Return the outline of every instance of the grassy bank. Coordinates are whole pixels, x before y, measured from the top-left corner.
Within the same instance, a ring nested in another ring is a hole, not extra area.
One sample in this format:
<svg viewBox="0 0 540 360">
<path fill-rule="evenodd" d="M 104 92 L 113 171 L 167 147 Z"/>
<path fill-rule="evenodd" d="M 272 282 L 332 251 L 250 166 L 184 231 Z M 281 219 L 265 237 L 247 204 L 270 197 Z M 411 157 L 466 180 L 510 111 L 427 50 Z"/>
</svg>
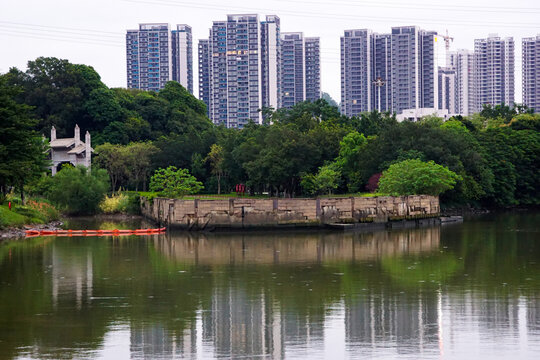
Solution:
<svg viewBox="0 0 540 360">
<path fill-rule="evenodd" d="M 1 205 L 0 206 L 0 228 L 15 227 L 20 227 L 31 224 L 45 224 L 59 219 L 60 215 L 59 211 L 51 205 L 41 200 L 29 200 L 25 206 L 22 205 L 15 202 L 12 203 L 12 208 L 10 211 L 7 202 Z"/>
<path fill-rule="evenodd" d="M 237 193 L 227 193 L 225 194 L 205 194 L 187 195 L 181 198 L 183 200 L 192 200 L 196 199 L 207 200 L 222 200 L 232 198 L 246 198 L 257 199 L 280 198 L 278 197 L 270 197 L 267 195 L 259 195 L 261 194 L 253 195 L 245 194 L 241 196 L 238 196 Z M 296 198 L 337 198 L 360 197 L 368 197 L 389 196 L 388 194 L 376 193 L 351 193 L 347 194 L 329 194 L 319 195 L 311 197 L 305 196 L 300 196 Z M 161 193 L 155 192 L 138 192 L 138 196 L 144 197 L 150 200 L 159 197 L 165 197 Z"/>
</svg>

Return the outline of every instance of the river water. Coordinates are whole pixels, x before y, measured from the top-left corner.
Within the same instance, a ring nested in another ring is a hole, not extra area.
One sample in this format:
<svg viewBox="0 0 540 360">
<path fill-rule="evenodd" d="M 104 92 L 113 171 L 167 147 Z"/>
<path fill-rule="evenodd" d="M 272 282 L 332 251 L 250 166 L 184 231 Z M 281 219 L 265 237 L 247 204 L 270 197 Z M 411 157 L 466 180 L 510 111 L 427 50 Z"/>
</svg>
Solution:
<svg viewBox="0 0 540 360">
<path fill-rule="evenodd" d="M 423 228 L 363 233 L 311 232 L 270 232 L 226 234 L 170 233 L 166 235 L 115 237 L 40 237 L 0 244 L 0 359 L 138 359 L 205 358 L 330 359 L 362 358 L 455 359 L 540 359 L 540 212 L 488 215 L 467 219 L 464 223 Z M 139 227 L 138 223 L 72 222 L 69 227 L 92 228 Z"/>
</svg>

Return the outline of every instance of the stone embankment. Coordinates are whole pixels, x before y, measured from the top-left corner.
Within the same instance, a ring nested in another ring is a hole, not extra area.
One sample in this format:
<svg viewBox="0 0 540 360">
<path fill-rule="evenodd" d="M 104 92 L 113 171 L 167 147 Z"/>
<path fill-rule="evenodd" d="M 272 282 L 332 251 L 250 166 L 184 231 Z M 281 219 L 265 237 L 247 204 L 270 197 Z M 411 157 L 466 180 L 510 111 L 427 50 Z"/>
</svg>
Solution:
<svg viewBox="0 0 540 360">
<path fill-rule="evenodd" d="M 143 216 L 163 225 L 191 230 L 212 230 L 217 228 L 230 229 L 298 227 L 320 227 L 334 224 L 387 224 L 398 221 L 407 220 L 430 219 L 438 216 L 440 211 L 438 197 L 423 195 L 398 197 L 364 197 L 292 199 L 264 199 L 234 198 L 215 200 L 196 199 L 192 200 L 157 198 L 151 200 L 141 197 L 141 211 Z"/>
</svg>

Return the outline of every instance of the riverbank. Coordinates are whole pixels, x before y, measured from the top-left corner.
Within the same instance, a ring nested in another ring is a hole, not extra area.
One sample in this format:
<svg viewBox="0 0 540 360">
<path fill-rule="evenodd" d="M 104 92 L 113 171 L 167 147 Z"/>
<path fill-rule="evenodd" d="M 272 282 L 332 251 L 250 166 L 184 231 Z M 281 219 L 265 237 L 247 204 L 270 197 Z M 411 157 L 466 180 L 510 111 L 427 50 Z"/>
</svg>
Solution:
<svg viewBox="0 0 540 360">
<path fill-rule="evenodd" d="M 8 227 L 0 229 L 0 243 L 4 240 L 11 240 L 25 237 L 26 235 L 25 231 L 30 229 L 41 230 L 48 230 L 52 231 L 56 230 L 60 230 L 63 223 L 60 219 L 46 224 L 28 224 L 21 227 Z"/>
<path fill-rule="evenodd" d="M 24 231 L 29 228 L 50 229 L 55 229 L 62 224 L 60 221 L 60 212 L 52 205 L 44 201 L 30 199 L 24 206 L 15 201 L 12 202 L 11 210 L 7 202 L 0 206 L 0 239 L 24 236 Z"/>
</svg>

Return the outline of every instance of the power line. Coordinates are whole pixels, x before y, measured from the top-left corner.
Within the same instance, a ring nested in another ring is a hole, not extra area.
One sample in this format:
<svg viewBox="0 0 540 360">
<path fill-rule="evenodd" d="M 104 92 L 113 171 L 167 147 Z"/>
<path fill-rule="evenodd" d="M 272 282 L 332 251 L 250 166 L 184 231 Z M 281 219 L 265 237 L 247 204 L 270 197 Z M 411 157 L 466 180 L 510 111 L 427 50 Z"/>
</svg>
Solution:
<svg viewBox="0 0 540 360">
<path fill-rule="evenodd" d="M 0 24 L 0 32 L 8 33 L 19 33 L 23 34 L 36 35 L 44 37 L 55 37 L 71 39 L 76 40 L 86 41 L 90 41 L 115 45 L 121 45 L 124 43 L 121 41 L 116 41 L 107 39 L 103 39 L 99 37 L 82 34 L 71 32 L 62 32 L 40 31 L 35 31 L 35 29 L 21 28 L 7 28 Z"/>
<path fill-rule="evenodd" d="M 117 36 L 120 35 L 116 32 L 100 31 L 101 30 L 88 29 L 76 28 L 64 27 L 52 26 L 33 24 L 15 22 L 5 21 L 1 21 L 0 19 L 0 24 L 16 25 L 21 26 L 34 27 L 52 29 L 66 30 L 82 32 L 98 33 L 105 34 L 109 34 Z"/>
<path fill-rule="evenodd" d="M 540 13 L 540 8 L 526 8 L 504 7 L 490 6 L 487 9 L 485 6 L 453 5 L 442 5 L 414 3 L 407 2 L 406 4 L 393 2 L 369 1 L 350 2 L 342 1 L 331 1 L 332 6 L 339 5 L 354 7 L 389 8 L 411 9 L 424 10 L 448 11 L 459 12 L 463 12 L 500 13 L 504 14 L 509 13 L 521 13 L 525 14 Z M 328 3 L 317 2 L 313 1 L 291 0 L 273 0 L 278 2 L 317 5 L 328 5 Z"/>
<path fill-rule="evenodd" d="M 0 31 L 0 35 L 4 35 L 8 36 L 29 38 L 41 40 L 47 40 L 67 42 L 72 43 L 93 45 L 106 46 L 119 47 L 119 45 L 110 43 L 89 40 L 89 39 L 72 38 L 64 37 L 62 38 L 42 35 L 31 33 L 22 32 L 4 31 Z"/>
<path fill-rule="evenodd" d="M 280 10 L 279 13 L 283 14 L 296 15 L 306 17 L 328 19 L 357 20 L 364 20 L 387 23 L 388 21 L 403 22 L 404 18 L 386 17 L 367 16 L 333 13 L 326 13 L 303 11 Z M 183 7 L 188 6 L 192 8 L 229 11 L 234 9 L 234 11 L 246 12 L 245 7 L 237 7 L 203 4 L 181 1 L 159 0 L 123 0 L 121 1 L 139 4 L 145 4 L 175 7 Z M 464 25 L 478 27 L 489 25 L 492 26 L 514 28 L 540 28 L 540 23 L 522 23 L 516 24 L 515 22 L 509 23 L 500 22 L 472 21 L 471 22 L 446 20 L 444 24 L 453 25 Z M 426 24 L 435 24 L 440 25 L 440 21 L 431 21 L 424 18 L 408 18 L 407 21 L 410 22 Z M 274 9 L 251 8 L 248 12 L 260 12 L 275 13 Z"/>
</svg>

